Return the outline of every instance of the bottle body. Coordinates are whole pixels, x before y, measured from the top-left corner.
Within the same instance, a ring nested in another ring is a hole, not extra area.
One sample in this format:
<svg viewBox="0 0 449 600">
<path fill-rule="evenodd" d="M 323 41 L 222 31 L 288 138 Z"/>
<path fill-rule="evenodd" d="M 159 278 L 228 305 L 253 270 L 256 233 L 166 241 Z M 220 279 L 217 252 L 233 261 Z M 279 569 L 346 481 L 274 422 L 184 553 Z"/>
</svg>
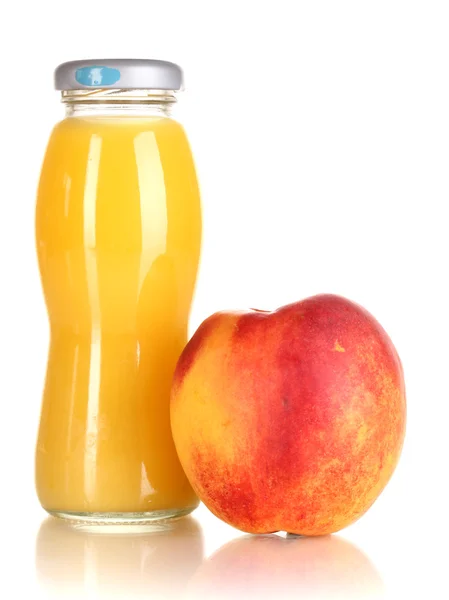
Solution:
<svg viewBox="0 0 449 600">
<path fill-rule="evenodd" d="M 176 362 L 187 340 L 187 326 L 199 261 L 201 233 L 201 218 L 199 192 L 189 145 L 181 125 L 167 116 L 89 116 L 69 117 L 55 127 L 48 146 L 39 187 L 36 218 L 37 253 L 50 324 L 50 348 L 36 456 L 36 484 L 42 506 L 51 513 L 72 517 L 97 515 L 99 521 L 115 514 L 118 520 L 150 519 L 154 516 L 173 516 L 189 512 L 199 503 L 180 466 L 171 436 L 169 417 L 169 400 L 171 381 Z"/>
</svg>

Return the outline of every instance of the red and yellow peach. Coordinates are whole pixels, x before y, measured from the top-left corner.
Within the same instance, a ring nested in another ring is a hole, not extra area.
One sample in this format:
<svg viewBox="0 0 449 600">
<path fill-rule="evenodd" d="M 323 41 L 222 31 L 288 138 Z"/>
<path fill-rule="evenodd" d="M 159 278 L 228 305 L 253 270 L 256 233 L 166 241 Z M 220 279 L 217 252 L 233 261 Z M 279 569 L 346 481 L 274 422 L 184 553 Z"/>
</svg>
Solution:
<svg viewBox="0 0 449 600">
<path fill-rule="evenodd" d="M 383 328 L 364 308 L 348 300 L 334 295 L 318 295 L 281 308 L 273 312 L 251 311 L 215 313 L 201 325 L 182 353 L 175 372 L 171 401 L 172 432 L 179 457 L 189 480 L 201 500 L 221 519 L 246 532 L 261 533 L 279 531 L 315 536 L 335 532 L 355 521 L 372 505 L 389 480 L 399 459 L 405 432 L 406 408 L 403 372 L 397 352 Z"/>
</svg>

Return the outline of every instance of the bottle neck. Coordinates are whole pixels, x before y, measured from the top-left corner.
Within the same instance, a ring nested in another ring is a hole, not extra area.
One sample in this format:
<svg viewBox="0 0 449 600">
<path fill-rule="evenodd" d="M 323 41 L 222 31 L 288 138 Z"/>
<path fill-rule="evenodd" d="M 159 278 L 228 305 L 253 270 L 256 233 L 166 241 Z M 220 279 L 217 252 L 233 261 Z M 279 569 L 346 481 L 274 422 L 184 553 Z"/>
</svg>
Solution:
<svg viewBox="0 0 449 600">
<path fill-rule="evenodd" d="M 129 116 L 170 117 L 177 100 L 175 92 L 170 90 L 148 90 L 140 89 L 136 90 L 110 89 L 100 89 L 88 90 L 68 90 L 62 92 L 62 101 L 65 106 L 67 117 L 90 116 Z"/>
</svg>

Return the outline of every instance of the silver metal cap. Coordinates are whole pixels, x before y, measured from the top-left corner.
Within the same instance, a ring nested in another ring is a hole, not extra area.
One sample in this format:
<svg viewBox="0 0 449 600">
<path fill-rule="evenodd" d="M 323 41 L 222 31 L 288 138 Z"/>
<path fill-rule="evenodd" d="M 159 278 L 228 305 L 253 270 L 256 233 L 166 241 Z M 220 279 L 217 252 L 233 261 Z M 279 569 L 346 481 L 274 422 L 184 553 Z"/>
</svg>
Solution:
<svg viewBox="0 0 449 600">
<path fill-rule="evenodd" d="M 183 74 L 181 69 L 178 65 L 166 61 L 146 59 L 90 59 L 63 63 L 56 68 L 54 76 L 56 90 L 74 90 L 102 88 L 132 89 L 183 90 Z"/>
</svg>

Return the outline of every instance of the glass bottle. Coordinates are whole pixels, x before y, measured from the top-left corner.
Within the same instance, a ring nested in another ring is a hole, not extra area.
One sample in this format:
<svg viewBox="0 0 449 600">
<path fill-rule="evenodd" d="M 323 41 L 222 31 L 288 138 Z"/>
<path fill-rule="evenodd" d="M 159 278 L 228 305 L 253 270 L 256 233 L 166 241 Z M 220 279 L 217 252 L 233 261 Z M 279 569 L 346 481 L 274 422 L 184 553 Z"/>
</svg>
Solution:
<svg viewBox="0 0 449 600">
<path fill-rule="evenodd" d="M 149 60 L 101 60 L 64 63 L 55 72 L 56 89 L 61 90 L 67 116 L 53 129 L 45 156 L 39 185 L 36 215 L 36 235 L 38 259 L 50 326 L 50 346 L 36 457 L 36 486 L 41 505 L 51 514 L 68 519 L 98 523 L 151 521 L 189 514 L 199 503 L 179 463 L 170 432 L 169 399 L 172 375 L 179 356 L 187 340 L 187 327 L 199 262 L 201 235 L 201 210 L 197 181 L 190 148 L 182 126 L 170 116 L 183 82 L 181 68 L 171 63 Z"/>
</svg>

